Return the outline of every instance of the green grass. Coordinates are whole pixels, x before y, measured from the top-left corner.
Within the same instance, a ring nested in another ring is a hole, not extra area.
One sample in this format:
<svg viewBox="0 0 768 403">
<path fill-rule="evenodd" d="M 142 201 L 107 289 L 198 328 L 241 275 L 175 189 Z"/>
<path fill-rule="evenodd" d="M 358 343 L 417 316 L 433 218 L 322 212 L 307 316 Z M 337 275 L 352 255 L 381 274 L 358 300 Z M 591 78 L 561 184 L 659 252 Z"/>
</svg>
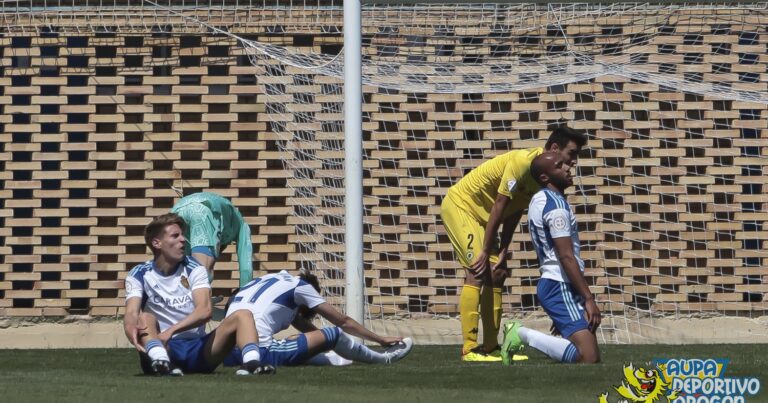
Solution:
<svg viewBox="0 0 768 403">
<path fill-rule="evenodd" d="M 182 378 L 160 378 L 140 376 L 135 351 L 122 349 L 66 350 L 0 350 L 0 402 L 130 401 L 183 402 L 439 402 L 596 402 L 598 394 L 620 383 L 622 365 L 629 362 L 644 363 L 654 358 L 726 358 L 730 360 L 725 376 L 756 376 L 763 382 L 768 381 L 768 345 L 700 345 L 696 346 L 602 346 L 603 363 L 595 365 L 567 365 L 555 363 L 539 353 L 530 351 L 531 360 L 509 367 L 487 364 L 465 364 L 458 360 L 458 346 L 417 346 L 408 358 L 392 366 L 358 364 L 342 368 L 301 367 L 297 368 L 280 368 L 276 376 L 236 377 L 231 368 L 220 368 L 213 375 L 188 375 Z M 757 397 L 747 397 L 747 402 L 768 401 L 768 386 L 764 385 Z M 611 392 L 609 401 L 616 402 L 616 392 Z"/>
</svg>

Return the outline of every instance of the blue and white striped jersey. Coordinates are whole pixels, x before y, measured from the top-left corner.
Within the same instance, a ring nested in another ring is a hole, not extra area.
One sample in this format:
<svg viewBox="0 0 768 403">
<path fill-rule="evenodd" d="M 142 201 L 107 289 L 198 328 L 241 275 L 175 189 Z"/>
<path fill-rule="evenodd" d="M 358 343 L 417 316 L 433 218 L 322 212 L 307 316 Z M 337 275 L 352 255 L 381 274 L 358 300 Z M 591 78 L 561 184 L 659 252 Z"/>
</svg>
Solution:
<svg viewBox="0 0 768 403">
<path fill-rule="evenodd" d="M 311 309 L 325 302 L 312 285 L 284 271 L 274 274 L 269 274 L 253 280 L 244 286 L 240 290 L 234 297 L 227 312 L 227 317 L 238 310 L 246 309 L 252 312 L 259 337 L 259 346 L 268 347 L 272 342 L 274 334 L 288 328 L 295 318 L 299 306 L 303 305 Z"/>
<path fill-rule="evenodd" d="M 126 301 L 131 298 L 142 298 L 142 310 L 152 314 L 157 318 L 161 332 L 184 319 L 192 313 L 195 307 L 192 296 L 192 291 L 201 288 L 210 288 L 206 268 L 200 264 L 192 257 L 186 256 L 179 264 L 173 274 L 165 276 L 155 268 L 152 260 L 136 266 L 131 270 L 125 282 L 126 290 Z M 173 338 L 193 338 L 205 336 L 205 324 L 198 327 L 174 334 Z"/>
<path fill-rule="evenodd" d="M 584 263 L 580 256 L 580 246 L 576 218 L 565 198 L 562 194 L 543 187 L 539 192 L 534 195 L 529 205 L 528 214 L 529 231 L 539 260 L 541 277 L 563 282 L 571 283 L 564 271 L 556 254 L 554 246 L 553 238 L 571 237 L 575 257 L 583 274 L 584 270 Z"/>
</svg>

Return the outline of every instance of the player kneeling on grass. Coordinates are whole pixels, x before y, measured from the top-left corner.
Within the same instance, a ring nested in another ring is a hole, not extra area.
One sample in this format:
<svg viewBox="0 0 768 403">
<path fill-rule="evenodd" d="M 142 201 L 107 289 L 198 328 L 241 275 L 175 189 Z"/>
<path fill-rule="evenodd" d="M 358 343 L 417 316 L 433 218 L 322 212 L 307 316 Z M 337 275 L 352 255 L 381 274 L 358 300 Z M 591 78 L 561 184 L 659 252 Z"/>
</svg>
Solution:
<svg viewBox="0 0 768 403">
<path fill-rule="evenodd" d="M 230 352 L 235 344 L 241 349 L 243 366 L 237 371 L 239 375 L 274 372 L 274 367 L 261 365 L 254 320 L 249 310 L 234 312 L 213 331 L 205 334 L 205 325 L 211 317 L 211 291 L 205 267 L 191 257 L 185 255 L 184 221 L 177 214 L 169 213 L 153 219 L 145 229 L 145 241 L 153 253 L 154 259 L 134 267 L 126 278 L 126 310 L 124 318 L 124 329 L 128 338 L 140 353 L 142 370 L 147 374 L 183 376 L 183 372 L 211 373 Z"/>
<path fill-rule="evenodd" d="M 460 360 L 486 362 L 501 361 L 498 339 L 502 314 L 502 291 L 509 272 L 507 265 L 512 237 L 527 206 L 539 187 L 529 172 L 532 159 L 544 152 L 556 152 L 570 165 L 576 165 L 579 152 L 587 142 L 586 135 L 565 126 L 559 126 L 552 131 L 544 147 L 510 151 L 485 162 L 473 170 L 449 189 L 441 205 L 440 215 L 446 231 L 462 266 L 467 270 L 459 301 L 459 307 L 463 340 Z M 478 320 L 482 321 L 483 345 L 478 344 Z M 515 359 L 527 359 L 522 354 Z"/>
<path fill-rule="evenodd" d="M 601 314 L 583 274 L 584 263 L 579 254 L 580 248 L 576 219 L 564 195 L 565 189 L 573 185 L 569 165 L 557 153 L 545 153 L 535 158 L 531 165 L 531 173 L 542 188 L 531 200 L 528 211 L 529 229 L 539 259 L 541 276 L 537 288 L 537 295 L 542 306 L 553 321 L 555 330 L 564 338 L 552 336 L 520 326 L 517 321 L 505 324 L 502 351 L 503 363 L 510 364 L 510 355 L 519 350 L 523 343 L 543 352 L 555 360 L 566 362 L 597 363 L 600 359 L 595 333 L 601 322 Z"/>
<path fill-rule="evenodd" d="M 388 364 L 398 361 L 409 353 L 413 345 L 411 338 L 381 336 L 368 330 L 356 321 L 336 310 L 319 295 L 319 283 L 315 276 L 308 274 L 294 276 L 285 271 L 255 279 L 240 289 L 231 299 L 226 318 L 246 310 L 252 312 L 258 332 L 261 361 L 275 366 L 316 365 L 347 365 L 352 361 Z M 290 324 L 302 333 L 284 340 L 274 340 L 273 335 L 288 328 Z M 314 326 L 309 319 L 317 313 L 336 326 L 320 329 Z M 375 351 L 358 342 L 351 335 L 389 347 L 383 352 Z M 235 351 L 224 365 L 238 364 L 241 356 Z"/>
</svg>

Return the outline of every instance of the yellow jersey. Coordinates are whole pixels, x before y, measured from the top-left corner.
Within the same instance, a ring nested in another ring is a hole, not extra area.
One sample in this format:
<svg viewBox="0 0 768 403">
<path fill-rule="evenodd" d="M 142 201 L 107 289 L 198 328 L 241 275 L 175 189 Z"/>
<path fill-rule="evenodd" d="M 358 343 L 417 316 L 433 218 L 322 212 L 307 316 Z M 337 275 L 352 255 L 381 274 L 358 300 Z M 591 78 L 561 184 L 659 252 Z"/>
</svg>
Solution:
<svg viewBox="0 0 768 403">
<path fill-rule="evenodd" d="M 506 219 L 516 212 L 526 209 L 533 195 L 539 190 L 539 186 L 530 174 L 530 166 L 533 159 L 544 152 L 542 147 L 511 151 L 493 158 L 483 163 L 474 169 L 448 190 L 447 197 L 451 198 L 455 205 L 468 213 L 474 218 L 484 225 L 489 221 L 490 212 L 499 193 L 510 198 L 511 202 L 503 212 L 502 219 Z"/>
</svg>

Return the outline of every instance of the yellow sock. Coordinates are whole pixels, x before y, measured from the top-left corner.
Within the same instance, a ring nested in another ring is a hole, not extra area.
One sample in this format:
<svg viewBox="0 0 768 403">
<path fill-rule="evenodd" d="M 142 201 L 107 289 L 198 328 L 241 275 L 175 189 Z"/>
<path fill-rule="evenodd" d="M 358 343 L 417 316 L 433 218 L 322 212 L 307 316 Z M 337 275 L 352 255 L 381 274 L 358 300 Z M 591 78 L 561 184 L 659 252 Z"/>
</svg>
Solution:
<svg viewBox="0 0 768 403">
<path fill-rule="evenodd" d="M 466 354 L 478 346 L 477 340 L 478 336 L 478 328 L 479 316 L 478 307 L 480 300 L 480 288 L 465 284 L 460 295 L 459 308 L 461 319 L 463 342 L 462 354 Z"/>
<path fill-rule="evenodd" d="M 495 317 L 495 304 L 494 291 L 496 290 L 489 286 L 483 286 L 480 297 L 481 309 L 481 318 L 483 329 L 483 345 L 485 352 L 490 352 L 498 346 L 498 338 L 499 328 L 496 324 Z"/>
<path fill-rule="evenodd" d="M 498 334 L 501 327 L 501 320 L 503 311 L 502 306 L 502 293 L 503 289 L 493 287 L 493 312 L 495 333 Z"/>
</svg>

